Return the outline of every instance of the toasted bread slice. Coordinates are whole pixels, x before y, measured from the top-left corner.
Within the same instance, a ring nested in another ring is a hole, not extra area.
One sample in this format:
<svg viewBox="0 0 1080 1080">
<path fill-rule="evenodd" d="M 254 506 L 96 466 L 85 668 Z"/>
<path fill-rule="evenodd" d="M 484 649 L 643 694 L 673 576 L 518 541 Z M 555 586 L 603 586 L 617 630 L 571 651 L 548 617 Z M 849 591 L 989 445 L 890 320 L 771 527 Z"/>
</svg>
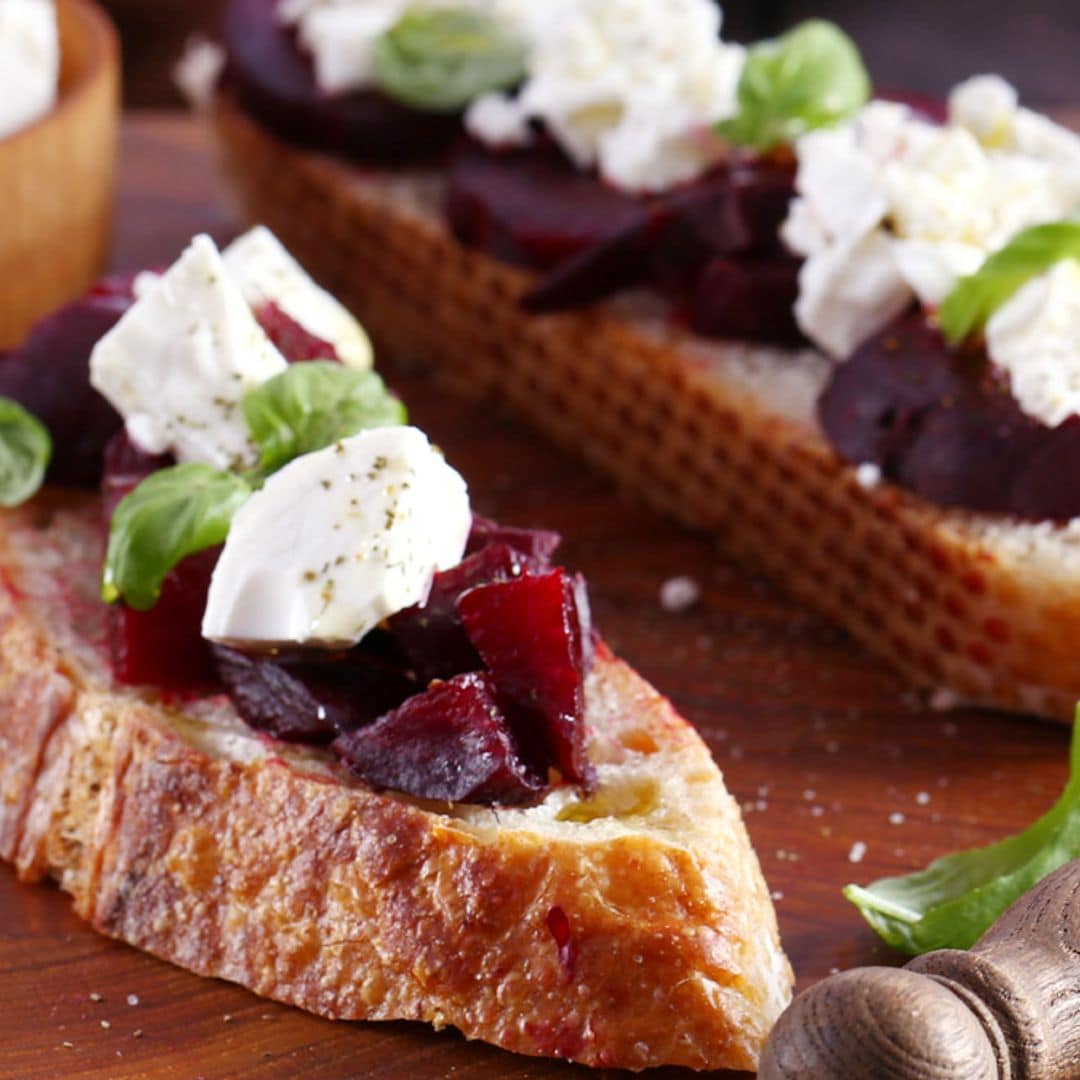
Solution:
<svg viewBox="0 0 1080 1080">
<path fill-rule="evenodd" d="M 538 807 L 512 810 L 430 803 L 369 789 L 346 776 L 327 754 L 261 738 L 241 722 L 224 696 L 172 706 L 147 694 L 113 686 L 105 657 L 105 609 L 96 596 L 103 534 L 96 503 L 46 496 L 0 522 L 0 852 L 27 882 L 51 876 L 73 896 L 76 911 L 97 929 L 199 973 L 233 980 L 259 993 L 337 1019 L 418 1019 L 519 1052 L 629 1069 L 674 1063 L 702 1069 L 753 1069 L 770 1027 L 791 996 L 791 970 L 779 944 L 774 910 L 735 803 L 701 739 L 648 684 L 601 646 L 587 689 L 588 750 L 600 777 L 591 797 L 559 787 Z"/>
<path fill-rule="evenodd" d="M 460 246 L 443 225 L 441 180 L 436 174 L 377 173 L 283 145 L 222 98 L 210 114 L 227 172 L 248 218 L 268 223 L 316 276 L 355 310 L 388 355 L 434 357 L 466 392 L 501 398 L 561 444 L 580 453 L 635 494 L 693 527 L 715 530 L 728 552 L 770 575 L 804 601 L 832 618 L 922 688 L 944 691 L 938 701 L 980 704 L 1071 721 L 1080 685 L 1080 520 L 1061 526 L 943 510 L 887 484 L 867 486 L 835 454 L 819 429 L 814 407 L 829 370 L 819 354 L 707 341 L 677 329 L 659 298 L 637 293 L 583 311 L 544 316 L 527 315 L 517 300 L 533 283 L 532 275 Z"/>
</svg>

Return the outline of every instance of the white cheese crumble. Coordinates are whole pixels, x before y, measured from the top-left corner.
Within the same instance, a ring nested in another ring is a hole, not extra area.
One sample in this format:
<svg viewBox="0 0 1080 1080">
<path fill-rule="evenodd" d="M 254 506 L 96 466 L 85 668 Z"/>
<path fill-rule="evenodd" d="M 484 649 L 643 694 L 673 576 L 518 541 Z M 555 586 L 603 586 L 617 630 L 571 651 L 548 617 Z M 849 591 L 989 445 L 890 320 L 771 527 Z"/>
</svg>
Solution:
<svg viewBox="0 0 1080 1080">
<path fill-rule="evenodd" d="M 366 370 L 373 366 L 373 348 L 364 328 L 339 301 L 315 282 L 268 228 L 256 226 L 227 247 L 222 254 L 226 268 L 249 304 L 254 308 L 271 301 L 308 332 L 333 346 L 339 360 L 346 365 Z"/>
<path fill-rule="evenodd" d="M 746 58 L 743 47 L 720 41 L 720 10 L 711 0 L 553 0 L 543 5 L 524 0 L 425 0 L 424 8 L 465 8 L 491 14 L 519 33 L 527 49 L 526 79 L 519 93 L 483 95 L 466 112 L 466 127 L 479 139 L 498 146 L 528 142 L 531 119 L 540 121 L 581 168 L 597 167 L 607 181 L 631 191 L 657 191 L 694 178 L 715 162 L 724 150 L 709 128 L 736 110 L 736 88 Z M 416 4 L 413 0 L 282 0 L 277 17 L 297 28 L 300 40 L 312 56 L 317 84 L 325 93 L 339 93 L 374 85 L 376 41 Z"/>
<path fill-rule="evenodd" d="M 712 124 L 735 113 L 737 84 L 745 61 L 745 49 L 720 41 L 720 9 L 708 0 L 565 0 L 542 21 L 535 15 L 528 27 L 531 47 L 525 83 L 516 96 L 490 95 L 480 98 L 466 113 L 466 126 L 475 137 L 494 144 L 525 140 L 529 120 L 539 120 L 580 168 L 597 167 L 606 181 L 629 191 L 659 191 L 700 175 L 722 155 L 722 146 L 709 130 Z"/>
<path fill-rule="evenodd" d="M 228 274 L 253 310 L 271 301 L 304 330 L 332 346 L 337 357 L 345 365 L 368 371 L 373 365 L 373 347 L 365 329 L 337 299 L 317 284 L 268 228 L 259 224 L 224 248 L 221 256 Z M 141 299 L 161 276 L 153 271 L 142 271 L 134 276 L 133 290 L 137 299 Z"/>
<path fill-rule="evenodd" d="M 1053 428 L 1073 414 L 1080 414 L 1080 264 L 1068 258 L 1029 281 L 989 319 L 986 329 L 987 348 L 992 361 L 1009 374 L 1012 393 L 1024 412 Z"/>
<path fill-rule="evenodd" d="M 10 135 L 33 123 L 49 112 L 57 99 L 60 64 L 60 45 L 55 9 L 52 0 L 0 0 L 0 138 Z"/>
<path fill-rule="evenodd" d="M 128 434 L 136 444 L 149 453 L 173 453 L 180 462 L 205 462 L 223 470 L 253 465 L 258 458 L 242 414 L 242 398 L 250 390 L 287 368 L 285 360 L 263 332 L 210 237 L 202 235 L 196 236 L 177 262 L 156 281 L 142 281 L 140 298 L 96 345 L 90 359 L 91 383 L 123 415 Z"/>
<path fill-rule="evenodd" d="M 796 198 L 783 228 L 784 240 L 795 253 L 806 256 L 795 313 L 804 332 L 834 358 L 843 359 L 914 299 L 932 307 L 942 302 L 960 276 L 974 272 L 986 258 L 1026 227 L 1080 213 L 1080 137 L 1018 104 L 1012 87 L 995 76 L 981 76 L 957 86 L 950 97 L 948 124 L 939 126 L 919 118 L 906 106 L 878 101 L 867 104 L 851 122 L 831 130 L 810 133 L 796 142 L 799 165 Z"/>
<path fill-rule="evenodd" d="M 337 648 L 355 643 L 389 615 L 426 600 L 434 573 L 457 564 L 463 555 L 472 520 L 465 481 L 415 427 L 370 429 L 325 449 L 302 456 L 280 470 L 237 513 L 213 575 L 202 630 L 204 637 L 217 642 L 271 646 L 285 642 Z"/>
</svg>

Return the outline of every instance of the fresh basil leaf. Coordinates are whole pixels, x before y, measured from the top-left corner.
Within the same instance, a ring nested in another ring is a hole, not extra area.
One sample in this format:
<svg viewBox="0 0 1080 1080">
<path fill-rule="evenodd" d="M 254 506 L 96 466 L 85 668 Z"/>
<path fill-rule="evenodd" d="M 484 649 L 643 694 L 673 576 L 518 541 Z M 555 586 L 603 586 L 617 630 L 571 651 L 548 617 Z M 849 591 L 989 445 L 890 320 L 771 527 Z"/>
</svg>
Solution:
<svg viewBox="0 0 1080 1080">
<path fill-rule="evenodd" d="M 983 328 L 992 314 L 1003 305 L 1029 280 L 1067 258 L 1080 259 L 1080 221 L 1072 220 L 1034 226 L 1018 233 L 1007 245 L 988 257 L 978 271 L 960 279 L 939 308 L 938 319 L 943 332 L 950 343 L 955 345 Z"/>
<path fill-rule="evenodd" d="M 248 393 L 243 400 L 244 413 L 252 436 L 261 451 L 260 470 L 265 474 L 275 471 L 297 456 L 325 448 L 364 429 L 406 423 L 407 415 L 404 405 L 387 390 L 381 378 L 373 372 L 360 370 L 330 361 L 313 361 L 295 364 Z"/>
<path fill-rule="evenodd" d="M 886 943 L 913 955 L 941 948 L 968 949 L 1025 892 L 1066 862 L 1080 856 L 1080 712 L 1078 708 L 1070 759 L 1071 775 L 1064 792 L 1052 809 L 1025 831 L 990 846 L 949 855 L 932 862 L 925 870 L 906 876 L 882 879 L 866 887 L 848 885 L 843 892 Z"/>
<path fill-rule="evenodd" d="M 110 603 L 121 599 L 137 610 L 148 610 L 157 602 L 164 578 L 184 557 L 223 542 L 235 513 L 251 494 L 252 488 L 244 477 L 219 471 L 203 463 L 186 463 L 160 470 L 148 476 L 117 505 L 112 517 L 101 591 L 102 598 Z"/>
<path fill-rule="evenodd" d="M 40 421 L 15 401 L 0 396 L 0 506 L 7 508 L 18 506 L 32 497 L 41 487 L 52 452 L 52 442 L 49 432 Z"/>
<path fill-rule="evenodd" d="M 523 42 L 491 16 L 469 10 L 442 9 L 408 12 L 377 41 L 375 49 L 376 82 L 388 94 L 415 108 L 439 112 L 456 112 L 486 92 L 512 87 L 524 78 L 526 53 Z"/>
<path fill-rule="evenodd" d="M 749 146 L 760 153 L 790 142 L 809 131 L 838 123 L 853 114 L 869 99 L 871 82 L 855 43 L 834 23 L 811 18 L 776 39 L 755 44 L 749 50 L 737 88 L 738 113 L 717 125 L 716 131 L 732 144 Z"/>
</svg>

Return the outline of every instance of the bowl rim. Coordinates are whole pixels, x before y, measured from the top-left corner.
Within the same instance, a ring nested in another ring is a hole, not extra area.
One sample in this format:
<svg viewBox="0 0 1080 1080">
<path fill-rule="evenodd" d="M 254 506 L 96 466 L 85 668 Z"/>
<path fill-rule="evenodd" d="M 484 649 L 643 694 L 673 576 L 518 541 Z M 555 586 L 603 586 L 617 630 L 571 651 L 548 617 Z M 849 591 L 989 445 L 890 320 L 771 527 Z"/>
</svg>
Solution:
<svg viewBox="0 0 1080 1080">
<path fill-rule="evenodd" d="M 94 0 L 55 0 L 57 7 L 64 6 L 70 8 L 79 21 L 79 31 L 90 36 L 94 46 L 88 61 L 78 73 L 76 78 L 62 93 L 49 111 L 31 123 L 0 139 L 0 154 L 6 148 L 21 140 L 31 138 L 42 129 L 53 123 L 76 106 L 98 82 L 119 68 L 119 43 L 115 27 L 104 9 Z"/>
</svg>

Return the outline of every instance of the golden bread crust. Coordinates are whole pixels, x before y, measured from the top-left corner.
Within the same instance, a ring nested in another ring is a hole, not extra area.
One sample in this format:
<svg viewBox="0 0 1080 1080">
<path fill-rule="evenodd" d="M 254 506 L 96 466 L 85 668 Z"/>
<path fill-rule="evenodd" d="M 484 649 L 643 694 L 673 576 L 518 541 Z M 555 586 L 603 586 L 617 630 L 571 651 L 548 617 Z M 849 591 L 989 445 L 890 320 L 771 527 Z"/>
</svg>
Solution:
<svg viewBox="0 0 1080 1080">
<path fill-rule="evenodd" d="M 27 881 L 52 876 L 73 895 L 76 911 L 100 930 L 199 973 L 234 980 L 259 993 L 336 1019 L 418 1019 L 520 1052 L 630 1069 L 672 1063 L 698 1068 L 754 1068 L 767 1032 L 790 996 L 791 971 L 780 949 L 772 904 L 737 810 L 703 742 L 654 690 L 601 646 L 587 692 L 591 755 L 600 772 L 599 790 L 589 799 L 565 789 L 536 809 L 510 810 L 425 805 L 351 783 L 317 752 L 291 749 L 242 729 L 222 701 L 177 709 L 110 684 L 99 646 L 89 645 L 70 663 L 71 585 L 49 576 L 57 547 L 94 549 L 100 526 L 84 514 L 29 509 L 5 515 L 0 540 L 0 745 L 5 752 L 0 784 L 3 854 Z"/>
<path fill-rule="evenodd" d="M 777 351 L 707 343 L 668 324 L 628 317 L 617 304 L 549 316 L 530 316 L 517 305 L 532 276 L 456 243 L 438 214 L 438 178 L 376 174 L 279 143 L 223 99 L 211 115 L 225 167 L 248 219 L 269 224 L 304 264 L 355 312 L 390 355 L 434 357 L 463 390 L 504 400 L 559 443 L 581 454 L 629 490 L 692 527 L 714 530 L 730 553 L 772 576 L 803 601 L 832 617 L 921 688 L 946 691 L 948 700 L 1035 713 L 1070 722 L 1080 691 L 1080 534 L 940 510 L 887 484 L 864 488 L 824 440 L 808 407 L 798 417 L 778 404 L 791 373 L 751 384 L 738 373 L 770 364 L 782 370 Z"/>
</svg>

